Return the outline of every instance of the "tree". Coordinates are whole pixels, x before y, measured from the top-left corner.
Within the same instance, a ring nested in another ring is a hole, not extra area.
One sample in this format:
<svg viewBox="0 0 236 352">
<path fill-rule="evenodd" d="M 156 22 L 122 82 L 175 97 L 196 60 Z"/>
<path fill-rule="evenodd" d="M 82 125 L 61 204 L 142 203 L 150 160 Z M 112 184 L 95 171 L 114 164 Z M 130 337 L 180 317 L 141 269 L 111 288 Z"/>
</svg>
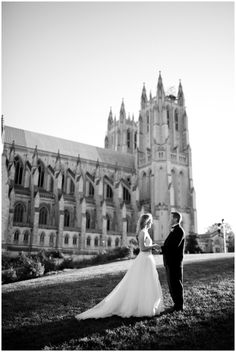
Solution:
<svg viewBox="0 0 236 352">
<path fill-rule="evenodd" d="M 228 223 L 224 223 L 225 228 L 226 242 L 228 250 L 228 252 L 234 252 L 234 239 L 235 235 L 231 227 Z M 223 238 L 223 230 L 221 226 L 223 224 L 219 223 L 214 223 L 213 225 L 209 226 L 206 233 L 212 233 L 216 231 L 219 231 L 219 233 Z"/>
<path fill-rule="evenodd" d="M 202 252 L 202 248 L 201 250 L 198 240 L 198 235 L 194 233 L 190 233 L 187 237 L 186 245 L 185 250 L 185 252 L 192 253 L 200 253 Z"/>
</svg>

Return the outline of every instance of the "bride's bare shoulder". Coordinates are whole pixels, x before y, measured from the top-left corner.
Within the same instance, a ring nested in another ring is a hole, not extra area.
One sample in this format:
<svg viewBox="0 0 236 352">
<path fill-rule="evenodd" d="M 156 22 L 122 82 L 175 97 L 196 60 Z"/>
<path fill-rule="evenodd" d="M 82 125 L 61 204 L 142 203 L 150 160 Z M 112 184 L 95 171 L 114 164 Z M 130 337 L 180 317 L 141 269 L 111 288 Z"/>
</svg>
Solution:
<svg viewBox="0 0 236 352">
<path fill-rule="evenodd" d="M 141 231 L 140 229 L 138 236 L 140 237 L 144 237 L 145 233 L 146 232 L 142 229 Z"/>
</svg>

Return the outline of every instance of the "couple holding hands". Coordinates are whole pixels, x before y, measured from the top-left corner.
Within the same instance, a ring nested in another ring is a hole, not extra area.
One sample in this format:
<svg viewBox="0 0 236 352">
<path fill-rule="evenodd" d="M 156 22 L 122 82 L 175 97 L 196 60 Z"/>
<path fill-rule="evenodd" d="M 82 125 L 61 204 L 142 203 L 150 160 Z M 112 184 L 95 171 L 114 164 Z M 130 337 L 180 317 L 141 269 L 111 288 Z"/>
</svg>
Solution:
<svg viewBox="0 0 236 352">
<path fill-rule="evenodd" d="M 148 232 L 153 223 L 152 215 L 148 213 L 141 215 L 138 224 L 138 231 L 137 235 L 140 251 L 133 263 L 117 286 L 113 289 L 111 293 L 107 296 L 98 304 L 92 308 L 76 316 L 76 319 L 80 320 L 92 318 L 98 319 L 116 315 L 123 317 L 131 317 L 153 316 L 158 315 L 164 311 L 163 296 L 155 261 L 152 252 L 153 248 L 159 253 L 163 253 L 163 260 L 166 271 L 166 275 L 170 293 L 175 306 L 171 307 L 167 312 L 183 310 L 183 259 L 185 236 L 184 231 L 180 224 L 182 219 L 181 214 L 174 211 L 171 215 L 171 230 L 163 245 L 154 244 Z"/>
</svg>

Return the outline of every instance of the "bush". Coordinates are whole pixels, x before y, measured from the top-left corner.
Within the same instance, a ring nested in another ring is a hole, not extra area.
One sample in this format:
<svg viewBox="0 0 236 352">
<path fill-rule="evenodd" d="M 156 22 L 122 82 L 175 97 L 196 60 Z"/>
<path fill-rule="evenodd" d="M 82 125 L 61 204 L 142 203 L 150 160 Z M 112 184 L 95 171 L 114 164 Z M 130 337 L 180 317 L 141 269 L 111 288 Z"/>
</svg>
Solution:
<svg viewBox="0 0 236 352">
<path fill-rule="evenodd" d="M 120 259 L 125 257 L 130 256 L 131 251 L 129 247 L 119 247 L 106 251 L 103 253 L 98 254 L 95 258 L 91 259 L 93 265 L 94 264 L 106 263 L 108 262 L 116 259 Z"/>
<path fill-rule="evenodd" d="M 2 270 L 4 270 L 12 268 L 12 258 L 8 257 L 10 256 L 4 253 L 2 255 Z"/>
<path fill-rule="evenodd" d="M 140 250 L 140 248 L 139 247 L 135 247 L 133 250 L 133 254 L 136 256 L 139 254 Z"/>
<path fill-rule="evenodd" d="M 8 269 L 2 271 L 2 284 L 9 283 L 16 281 L 17 281 L 17 277 L 16 270 L 12 267 Z"/>
<path fill-rule="evenodd" d="M 37 261 L 30 256 L 23 253 L 21 253 L 15 258 L 11 258 L 10 265 L 12 266 L 8 269 L 3 271 L 2 274 L 2 282 L 4 283 L 8 283 L 16 281 L 24 280 L 38 277 L 44 275 L 45 269 L 41 262 Z"/>
</svg>

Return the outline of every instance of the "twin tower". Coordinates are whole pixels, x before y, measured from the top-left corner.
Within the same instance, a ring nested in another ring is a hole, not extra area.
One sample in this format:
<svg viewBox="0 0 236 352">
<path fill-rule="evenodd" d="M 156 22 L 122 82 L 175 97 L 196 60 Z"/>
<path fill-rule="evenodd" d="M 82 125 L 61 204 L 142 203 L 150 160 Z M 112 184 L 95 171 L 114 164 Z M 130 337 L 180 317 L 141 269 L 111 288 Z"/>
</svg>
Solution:
<svg viewBox="0 0 236 352">
<path fill-rule="evenodd" d="M 160 241 L 164 240 L 169 230 L 169 219 L 171 211 L 179 211 L 183 217 L 183 225 L 187 233 L 193 232 L 197 233 L 197 221 L 195 195 L 195 191 L 193 186 L 191 149 L 189 141 L 188 120 L 185 105 L 185 100 L 181 81 L 179 84 L 177 96 L 173 94 L 165 94 L 161 73 L 159 73 L 156 94 L 153 98 L 151 92 L 148 100 L 145 85 L 143 87 L 141 97 L 141 106 L 139 114 L 138 122 L 134 121 L 134 117 L 126 116 L 125 106 L 123 100 L 120 109 L 119 119 L 114 118 L 111 110 L 108 119 L 107 134 L 105 138 L 105 148 L 111 149 L 123 153 L 129 153 L 133 155 L 135 160 L 135 168 L 134 173 L 136 174 L 138 186 L 138 201 L 141 211 L 147 210 L 151 212 L 154 218 L 154 238 Z"/>
</svg>

